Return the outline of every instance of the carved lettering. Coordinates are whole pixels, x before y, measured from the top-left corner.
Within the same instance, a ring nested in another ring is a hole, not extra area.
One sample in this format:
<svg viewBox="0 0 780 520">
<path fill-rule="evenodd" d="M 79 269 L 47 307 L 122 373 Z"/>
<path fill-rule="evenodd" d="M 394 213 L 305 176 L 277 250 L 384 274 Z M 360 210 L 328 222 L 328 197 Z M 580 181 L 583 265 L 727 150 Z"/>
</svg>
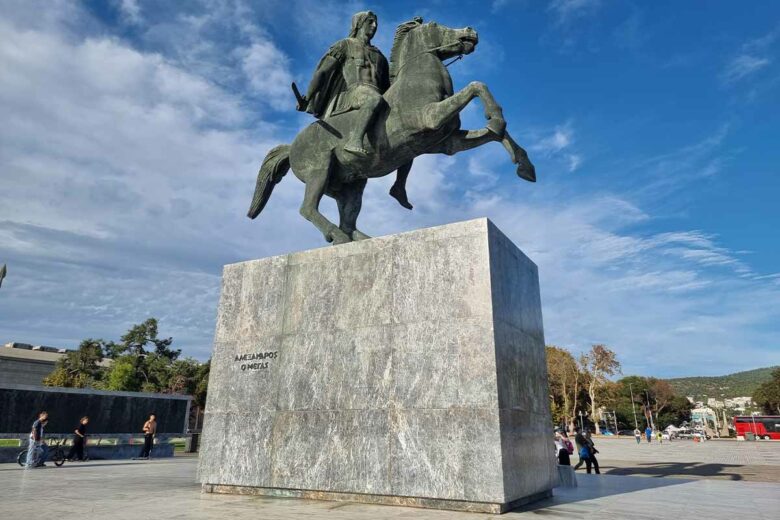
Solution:
<svg viewBox="0 0 780 520">
<path fill-rule="evenodd" d="M 259 352 L 239 354 L 235 354 L 235 362 L 240 363 L 239 367 L 241 371 L 254 370 L 261 370 L 269 368 L 269 362 L 267 360 L 276 359 L 278 355 L 278 351 L 266 351 L 264 352 Z M 259 361 L 261 360 L 265 360 L 267 361 Z"/>
</svg>

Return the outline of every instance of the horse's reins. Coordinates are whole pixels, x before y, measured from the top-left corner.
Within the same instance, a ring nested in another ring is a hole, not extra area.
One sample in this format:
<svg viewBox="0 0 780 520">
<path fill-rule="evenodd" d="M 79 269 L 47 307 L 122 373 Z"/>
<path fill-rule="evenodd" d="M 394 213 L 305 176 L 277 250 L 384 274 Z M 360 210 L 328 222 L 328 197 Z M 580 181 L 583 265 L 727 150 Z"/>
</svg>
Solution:
<svg viewBox="0 0 780 520">
<path fill-rule="evenodd" d="M 459 45 L 462 43 L 459 41 L 457 42 L 444 45 L 423 51 L 417 54 L 406 60 L 404 64 L 400 67 L 394 76 L 397 77 L 406 65 L 410 63 L 420 56 L 453 46 L 454 45 Z M 463 54 L 462 53 L 448 63 L 444 64 L 445 68 L 457 61 L 463 58 Z"/>
</svg>

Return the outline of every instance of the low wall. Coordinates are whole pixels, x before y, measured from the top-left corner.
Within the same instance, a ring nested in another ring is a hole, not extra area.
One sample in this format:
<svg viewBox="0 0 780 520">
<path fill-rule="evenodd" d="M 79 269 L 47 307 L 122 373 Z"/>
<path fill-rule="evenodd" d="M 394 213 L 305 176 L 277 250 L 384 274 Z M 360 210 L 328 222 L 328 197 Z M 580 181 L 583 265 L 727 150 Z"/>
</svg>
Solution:
<svg viewBox="0 0 780 520">
<path fill-rule="evenodd" d="M 47 434 L 71 434 L 78 424 L 79 418 L 87 414 L 90 418 L 88 429 L 89 434 L 104 433 L 125 434 L 129 432 L 139 432 L 151 412 L 157 415 L 157 433 L 186 433 L 190 405 L 192 400 L 191 396 L 133 392 L 121 392 L 8 384 L 0 383 L 0 433 L 29 432 L 39 410 L 47 410 L 50 416 L 46 429 Z"/>
<path fill-rule="evenodd" d="M 85 456 L 91 460 L 101 460 L 130 459 L 139 455 L 143 444 L 143 438 L 130 434 L 123 434 L 90 439 L 85 449 Z M 0 463 L 16 462 L 19 452 L 28 450 L 27 434 L 20 434 L 16 435 L 2 435 L 0 438 L 19 438 L 19 446 L 12 446 L 0 447 Z M 170 441 L 170 437 L 166 435 L 161 435 L 156 437 L 154 446 L 151 454 L 152 458 L 174 457 L 174 445 Z M 70 448 L 71 442 L 69 438 L 63 448 L 67 452 Z M 49 438 L 47 442 L 51 445 L 53 439 Z"/>
</svg>

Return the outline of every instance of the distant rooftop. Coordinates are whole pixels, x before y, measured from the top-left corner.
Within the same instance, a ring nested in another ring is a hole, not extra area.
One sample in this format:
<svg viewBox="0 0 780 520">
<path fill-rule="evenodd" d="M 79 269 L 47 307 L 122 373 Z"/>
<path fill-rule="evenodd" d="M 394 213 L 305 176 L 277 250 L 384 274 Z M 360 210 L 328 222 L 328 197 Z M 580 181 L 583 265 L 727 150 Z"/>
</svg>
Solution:
<svg viewBox="0 0 780 520">
<path fill-rule="evenodd" d="M 30 350 L 55 353 L 63 354 L 68 352 L 68 349 L 48 346 L 40 345 L 34 345 L 25 343 L 15 342 L 9 342 L 4 345 L 5 348 L 10 348 L 26 350 Z"/>
<path fill-rule="evenodd" d="M 8 359 L 9 358 L 28 360 L 42 362 L 55 362 L 62 358 L 67 353 L 73 351 L 69 349 L 40 345 L 33 345 L 25 343 L 15 342 L 10 342 L 5 344 L 0 349 L 0 357 Z M 112 360 L 105 358 L 98 364 L 101 366 L 109 366 Z"/>
</svg>

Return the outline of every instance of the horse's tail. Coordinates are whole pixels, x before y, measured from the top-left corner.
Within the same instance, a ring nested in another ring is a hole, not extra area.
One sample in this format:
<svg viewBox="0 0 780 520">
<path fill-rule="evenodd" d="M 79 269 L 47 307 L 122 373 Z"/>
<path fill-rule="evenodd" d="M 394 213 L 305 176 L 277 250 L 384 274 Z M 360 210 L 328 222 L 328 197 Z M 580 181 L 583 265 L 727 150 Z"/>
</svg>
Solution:
<svg viewBox="0 0 780 520">
<path fill-rule="evenodd" d="M 274 186 L 279 183 L 289 170 L 290 166 L 290 162 L 289 158 L 291 146 L 284 144 L 276 147 L 270 150 L 266 156 L 262 164 L 258 173 L 253 199 L 249 210 L 247 216 L 252 219 L 256 218 L 262 211 L 271 196 Z"/>
</svg>

